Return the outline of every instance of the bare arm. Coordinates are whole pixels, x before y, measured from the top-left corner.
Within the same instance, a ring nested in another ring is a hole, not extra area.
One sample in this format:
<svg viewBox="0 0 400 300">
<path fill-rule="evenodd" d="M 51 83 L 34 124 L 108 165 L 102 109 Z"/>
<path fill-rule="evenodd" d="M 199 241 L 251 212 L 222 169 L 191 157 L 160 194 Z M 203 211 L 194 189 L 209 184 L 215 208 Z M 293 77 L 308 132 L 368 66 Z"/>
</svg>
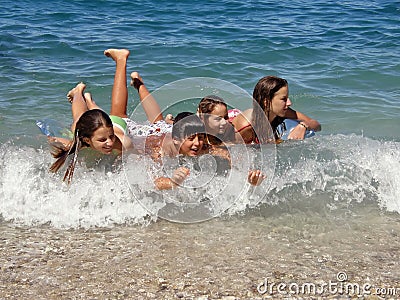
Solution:
<svg viewBox="0 0 400 300">
<path fill-rule="evenodd" d="M 320 131 L 321 130 L 321 126 L 319 122 L 317 120 L 313 119 L 302 113 L 289 108 L 286 113 L 285 116 L 286 118 L 291 119 L 299 120 L 301 123 L 305 123 L 304 124 L 307 128 L 308 129 L 316 131 Z"/>
<path fill-rule="evenodd" d="M 243 142 L 247 144 L 252 142 L 254 138 L 253 133 L 253 129 L 251 125 L 252 119 L 252 109 L 247 109 L 235 117 L 232 121 L 232 125 L 234 126 L 235 130 L 235 135 L 236 141 L 237 143 L 241 143 Z"/>
<path fill-rule="evenodd" d="M 163 177 L 156 178 L 154 182 L 158 190 L 162 190 L 173 189 L 182 184 L 182 183 L 190 173 L 189 169 L 188 169 L 184 167 L 179 167 L 181 168 L 176 169 L 172 177 L 173 178 Z"/>
<path fill-rule="evenodd" d="M 67 148 L 69 147 L 72 141 L 69 139 L 57 137 L 54 137 L 48 136 L 48 143 L 51 145 L 58 145 L 62 147 Z"/>
<path fill-rule="evenodd" d="M 161 190 L 167 190 L 174 189 L 175 187 L 175 185 L 171 179 L 167 177 L 158 177 L 160 178 L 156 178 L 154 181 L 156 188 L 156 189 Z"/>
</svg>

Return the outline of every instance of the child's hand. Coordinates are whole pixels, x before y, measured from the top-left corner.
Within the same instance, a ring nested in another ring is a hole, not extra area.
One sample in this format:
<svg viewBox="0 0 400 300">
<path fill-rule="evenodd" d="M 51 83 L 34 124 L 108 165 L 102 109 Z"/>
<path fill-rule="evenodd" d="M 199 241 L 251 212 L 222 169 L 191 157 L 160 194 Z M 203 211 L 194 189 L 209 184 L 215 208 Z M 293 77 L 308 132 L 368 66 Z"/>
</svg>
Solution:
<svg viewBox="0 0 400 300">
<path fill-rule="evenodd" d="M 172 114 L 167 114 L 165 118 L 164 119 L 165 122 L 169 124 L 173 124 L 174 120 L 174 118 Z"/>
<path fill-rule="evenodd" d="M 64 149 L 64 150 L 68 151 L 70 146 L 71 146 L 72 141 L 64 138 L 60 138 L 49 136 L 47 137 L 48 143 L 52 146 L 53 146 Z"/>
<path fill-rule="evenodd" d="M 173 175 L 171 179 L 174 185 L 181 185 L 183 182 L 187 177 L 190 173 L 190 171 L 188 168 L 184 167 L 181 167 L 175 170 Z"/>
<path fill-rule="evenodd" d="M 251 185 L 256 186 L 260 185 L 266 177 L 265 173 L 264 175 L 260 170 L 250 170 L 248 174 L 248 181 Z"/>
<path fill-rule="evenodd" d="M 305 137 L 306 132 L 307 128 L 303 125 L 299 123 L 296 127 L 294 127 L 290 133 L 289 132 L 288 139 L 303 140 Z"/>
</svg>

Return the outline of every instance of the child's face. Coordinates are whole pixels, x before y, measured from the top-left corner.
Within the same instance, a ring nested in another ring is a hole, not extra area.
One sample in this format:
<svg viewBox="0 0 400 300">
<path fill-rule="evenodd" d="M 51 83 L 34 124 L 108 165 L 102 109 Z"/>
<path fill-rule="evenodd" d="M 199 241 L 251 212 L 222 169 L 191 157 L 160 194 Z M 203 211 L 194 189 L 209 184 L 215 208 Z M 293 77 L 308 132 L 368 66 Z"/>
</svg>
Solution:
<svg viewBox="0 0 400 300">
<path fill-rule="evenodd" d="M 211 113 L 205 116 L 204 120 L 206 128 L 207 133 L 214 136 L 217 136 L 225 133 L 226 130 L 228 125 L 228 112 L 226 106 L 221 104 L 217 104 Z"/>
<path fill-rule="evenodd" d="M 111 154 L 115 140 L 115 136 L 114 131 L 112 127 L 108 127 L 102 126 L 93 132 L 93 134 L 91 138 L 84 138 L 84 141 L 89 144 L 91 148 L 96 150 L 104 154 Z"/>
<path fill-rule="evenodd" d="M 274 115 L 274 117 L 277 116 L 284 117 L 290 105 L 292 104 L 288 96 L 288 87 L 284 86 L 275 93 L 272 99 L 271 104 L 271 111 Z"/>
<path fill-rule="evenodd" d="M 187 156 L 195 156 L 199 155 L 203 147 L 204 141 L 204 134 L 200 133 L 192 135 L 186 138 L 182 141 L 176 141 L 179 146 L 179 154 L 181 154 Z"/>
</svg>

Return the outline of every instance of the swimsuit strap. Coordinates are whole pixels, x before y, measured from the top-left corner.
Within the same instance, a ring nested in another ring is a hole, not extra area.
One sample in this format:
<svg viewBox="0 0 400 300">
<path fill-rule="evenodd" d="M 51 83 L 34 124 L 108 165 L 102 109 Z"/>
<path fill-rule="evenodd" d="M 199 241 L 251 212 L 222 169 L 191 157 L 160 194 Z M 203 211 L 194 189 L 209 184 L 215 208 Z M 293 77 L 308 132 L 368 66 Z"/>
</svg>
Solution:
<svg viewBox="0 0 400 300">
<path fill-rule="evenodd" d="M 245 129 L 252 126 L 250 123 L 240 128 L 239 130 L 235 130 L 236 133 L 239 133 Z"/>
<path fill-rule="evenodd" d="M 113 124 L 113 126 L 115 126 L 122 130 L 124 132 L 125 132 L 127 128 L 127 124 L 124 119 L 118 116 L 110 115 L 110 118 Z"/>
</svg>

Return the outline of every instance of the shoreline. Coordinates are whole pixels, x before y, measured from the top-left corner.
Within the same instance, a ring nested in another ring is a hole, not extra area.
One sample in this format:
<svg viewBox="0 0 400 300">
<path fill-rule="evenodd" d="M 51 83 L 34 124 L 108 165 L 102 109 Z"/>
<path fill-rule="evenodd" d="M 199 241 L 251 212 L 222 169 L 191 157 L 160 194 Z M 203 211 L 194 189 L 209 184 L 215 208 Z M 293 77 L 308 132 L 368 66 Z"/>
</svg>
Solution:
<svg viewBox="0 0 400 300">
<path fill-rule="evenodd" d="M 370 284 L 373 288 L 396 287 L 400 295 L 400 242 L 398 235 L 400 224 L 397 216 L 388 217 L 384 226 L 367 226 L 368 215 L 351 224 L 338 224 L 337 229 L 317 225 L 319 220 L 313 220 L 307 223 L 294 215 L 283 227 L 281 223 L 285 218 L 268 219 L 261 217 L 232 218 L 228 220 L 213 220 L 199 224 L 185 225 L 159 221 L 147 227 L 133 226 L 121 226 L 107 229 L 73 230 L 59 230 L 47 226 L 35 227 L 15 227 L 10 224 L 1 224 L 3 234 L 0 240 L 1 274 L 0 299 L 68 299 L 72 298 L 91 299 L 273 299 L 289 297 L 282 294 L 261 294 L 257 288 L 266 278 L 270 282 L 291 284 L 313 283 L 317 285 L 330 281 L 335 282 L 339 272 L 345 272 L 351 284 Z M 346 295 L 325 294 L 323 299 L 348 299 Z M 368 295 L 366 299 L 378 299 Z M 298 226 L 300 220 L 304 226 Z"/>
</svg>

